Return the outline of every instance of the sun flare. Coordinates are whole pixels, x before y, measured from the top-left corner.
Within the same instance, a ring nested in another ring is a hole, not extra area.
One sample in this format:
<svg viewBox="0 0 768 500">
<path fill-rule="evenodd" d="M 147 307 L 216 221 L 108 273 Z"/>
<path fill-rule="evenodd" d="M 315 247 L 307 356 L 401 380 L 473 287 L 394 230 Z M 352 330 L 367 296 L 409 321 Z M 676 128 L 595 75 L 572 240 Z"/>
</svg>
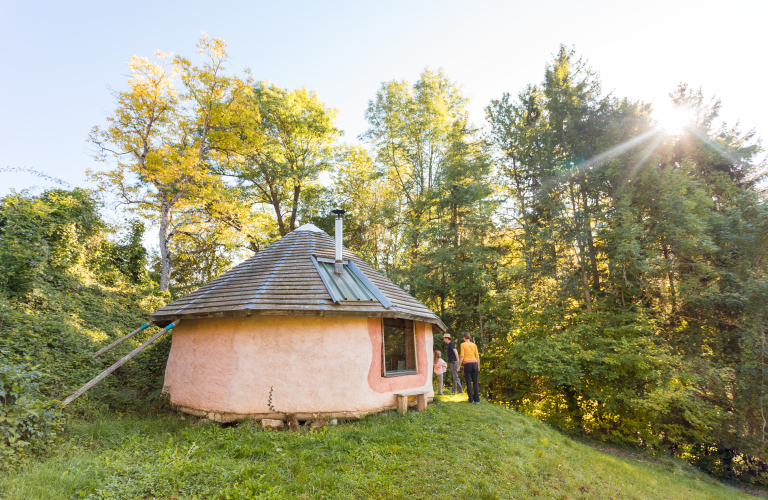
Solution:
<svg viewBox="0 0 768 500">
<path fill-rule="evenodd" d="M 660 115 L 657 119 L 661 128 L 671 135 L 679 135 L 692 123 L 693 119 L 692 113 L 687 108 L 674 108 Z"/>
</svg>

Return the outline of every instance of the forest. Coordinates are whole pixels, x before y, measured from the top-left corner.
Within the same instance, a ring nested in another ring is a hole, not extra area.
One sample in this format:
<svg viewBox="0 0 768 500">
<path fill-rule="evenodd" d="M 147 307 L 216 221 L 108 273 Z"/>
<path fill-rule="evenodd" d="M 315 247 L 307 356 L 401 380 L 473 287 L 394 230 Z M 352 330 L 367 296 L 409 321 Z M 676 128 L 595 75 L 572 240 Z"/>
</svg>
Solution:
<svg viewBox="0 0 768 500">
<path fill-rule="evenodd" d="M 467 92 L 441 70 L 425 69 L 416 81 L 384 81 L 366 108 L 367 131 L 349 143 L 334 123 L 338 112 L 305 87 L 290 90 L 246 72 L 229 74 L 225 41 L 204 36 L 196 59 L 159 53 L 154 59 L 133 57 L 127 88 L 114 91 L 114 110 L 90 132 L 89 151 L 101 165 L 91 171 L 92 186 L 13 192 L 0 200 L 0 386 L 3 457 L 12 462 L 55 436 L 62 417 L 56 403 L 106 365 L 89 357 L 98 345 L 143 323 L 149 313 L 203 285 L 306 222 L 333 234 L 333 208 L 346 209 L 344 244 L 439 315 L 454 335 L 471 331 L 483 356 L 482 397 L 534 417 L 564 432 L 682 458 L 715 476 L 768 486 L 766 326 L 768 322 L 768 201 L 765 194 L 768 166 L 757 134 L 719 121 L 720 101 L 683 82 L 668 94 L 680 120 L 661 120 L 650 104 L 604 90 L 599 75 L 576 50 L 561 46 L 528 86 L 488 102 L 484 117 L 469 117 Z M 166 338 L 66 410 L 80 414 L 97 409 L 119 411 L 160 406 L 162 375 L 170 341 Z M 109 222 L 106 211 L 116 212 L 120 222 Z"/>
</svg>

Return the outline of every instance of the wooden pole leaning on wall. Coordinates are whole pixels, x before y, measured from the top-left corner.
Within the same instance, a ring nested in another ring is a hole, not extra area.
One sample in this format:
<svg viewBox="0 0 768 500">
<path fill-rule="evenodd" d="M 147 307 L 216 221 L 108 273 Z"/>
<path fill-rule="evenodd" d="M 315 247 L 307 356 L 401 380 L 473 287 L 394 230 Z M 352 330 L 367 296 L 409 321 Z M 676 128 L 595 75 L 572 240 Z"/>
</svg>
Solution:
<svg viewBox="0 0 768 500">
<path fill-rule="evenodd" d="M 102 380 L 108 375 L 113 372 L 136 355 L 158 339 L 164 334 L 179 324 L 181 320 L 179 318 L 155 334 L 141 345 L 122 358 L 114 364 L 90 381 L 64 400 L 64 406 L 66 406 Z"/>
<path fill-rule="evenodd" d="M 143 325 L 137 329 L 96 352 L 92 356 L 93 359 L 104 353 L 110 350 L 116 346 L 127 340 L 150 326 L 155 323 L 151 322 Z"/>
</svg>

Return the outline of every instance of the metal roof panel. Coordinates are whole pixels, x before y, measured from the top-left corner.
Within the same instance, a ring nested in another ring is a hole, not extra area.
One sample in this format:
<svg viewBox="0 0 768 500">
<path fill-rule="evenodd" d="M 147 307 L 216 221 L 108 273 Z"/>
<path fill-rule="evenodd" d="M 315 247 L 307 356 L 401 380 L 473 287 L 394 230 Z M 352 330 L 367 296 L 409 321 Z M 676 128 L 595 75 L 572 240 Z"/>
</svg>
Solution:
<svg viewBox="0 0 768 500">
<path fill-rule="evenodd" d="M 324 260 L 318 260 L 318 270 L 321 274 L 325 283 L 334 290 L 341 301 L 378 301 L 375 296 L 354 274 L 349 268 L 348 261 L 343 264 L 344 270 L 344 274 L 339 274 L 335 273 L 335 264 Z"/>
</svg>

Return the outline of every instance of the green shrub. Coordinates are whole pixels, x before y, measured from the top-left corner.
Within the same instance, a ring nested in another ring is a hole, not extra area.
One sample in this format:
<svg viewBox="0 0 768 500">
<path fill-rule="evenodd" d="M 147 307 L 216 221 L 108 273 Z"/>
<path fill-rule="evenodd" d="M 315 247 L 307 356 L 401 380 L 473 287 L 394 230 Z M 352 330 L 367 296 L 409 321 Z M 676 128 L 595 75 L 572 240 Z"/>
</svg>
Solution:
<svg viewBox="0 0 768 500">
<path fill-rule="evenodd" d="M 737 450 L 714 444 L 697 444 L 686 450 L 688 454 L 688 461 L 713 476 L 722 479 L 733 480 L 755 485 L 768 486 L 768 462 L 753 456 L 741 453 Z"/>
<path fill-rule="evenodd" d="M 63 417 L 56 402 L 43 399 L 39 393 L 39 380 L 44 376 L 37 369 L 24 366 L 0 365 L 0 434 L 0 464 L 4 467 L 22 462 L 29 453 L 41 447 L 53 438 L 60 426 Z"/>
<path fill-rule="evenodd" d="M 154 329 L 149 329 L 98 358 L 92 358 L 92 353 L 146 322 L 150 313 L 165 304 L 169 294 L 157 290 L 146 269 L 146 252 L 142 245 L 144 227 L 134 220 L 123 227 L 111 227 L 100 218 L 98 202 L 88 190 L 49 190 L 36 197 L 26 193 L 13 193 L 0 199 L 0 364 L 13 365 L 33 364 L 47 376 L 38 381 L 38 395 L 53 400 L 63 399 L 152 335 Z M 112 409 L 119 411 L 157 405 L 169 344 L 169 339 L 151 346 L 139 358 L 120 369 L 67 408 L 67 414 L 85 414 Z"/>
<path fill-rule="evenodd" d="M 105 229 L 98 215 L 98 202 L 85 190 L 78 188 L 70 191 L 55 189 L 34 197 L 15 193 L 0 199 L 0 285 L 0 289 L 10 297 L 26 297 L 46 279 L 50 280 L 51 275 L 60 273 L 84 263 L 92 251 L 93 238 Z"/>
</svg>

